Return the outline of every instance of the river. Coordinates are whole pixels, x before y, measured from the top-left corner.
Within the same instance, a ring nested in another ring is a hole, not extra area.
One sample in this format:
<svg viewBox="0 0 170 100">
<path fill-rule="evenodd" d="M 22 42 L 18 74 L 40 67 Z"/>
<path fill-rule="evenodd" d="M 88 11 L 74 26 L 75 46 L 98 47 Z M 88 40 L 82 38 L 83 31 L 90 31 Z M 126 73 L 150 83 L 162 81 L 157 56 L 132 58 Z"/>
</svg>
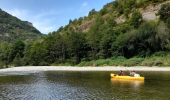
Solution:
<svg viewBox="0 0 170 100">
<path fill-rule="evenodd" d="M 144 81 L 118 81 L 110 79 L 110 73 L 112 72 L 65 72 L 59 71 L 61 72 L 55 72 L 49 71 L 47 72 L 38 72 L 34 73 L 28 72 L 23 73 L 19 72 L 14 72 L 4 73 L 0 75 L 0 100 L 170 100 L 170 72 L 142 72 L 141 75 L 145 76 L 146 80 Z"/>
</svg>

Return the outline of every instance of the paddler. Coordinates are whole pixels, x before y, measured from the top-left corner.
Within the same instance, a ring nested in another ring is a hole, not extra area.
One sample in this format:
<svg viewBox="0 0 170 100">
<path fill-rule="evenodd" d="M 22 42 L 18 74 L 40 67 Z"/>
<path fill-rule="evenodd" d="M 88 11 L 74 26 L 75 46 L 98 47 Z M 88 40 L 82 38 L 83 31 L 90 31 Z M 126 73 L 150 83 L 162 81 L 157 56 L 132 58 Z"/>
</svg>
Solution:
<svg viewBox="0 0 170 100">
<path fill-rule="evenodd" d="M 121 69 L 118 75 L 120 76 L 124 76 L 124 73 Z"/>
<path fill-rule="evenodd" d="M 140 74 L 136 73 L 135 71 L 131 71 L 130 74 L 130 76 L 135 77 L 140 77 Z"/>
</svg>

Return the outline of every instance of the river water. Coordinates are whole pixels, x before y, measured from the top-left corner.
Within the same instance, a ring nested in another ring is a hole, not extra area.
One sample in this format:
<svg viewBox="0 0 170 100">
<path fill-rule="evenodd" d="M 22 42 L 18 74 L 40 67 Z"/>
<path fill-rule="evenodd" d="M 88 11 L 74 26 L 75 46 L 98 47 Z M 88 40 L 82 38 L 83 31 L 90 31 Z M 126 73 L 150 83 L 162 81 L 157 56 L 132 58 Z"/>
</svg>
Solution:
<svg viewBox="0 0 170 100">
<path fill-rule="evenodd" d="M 146 81 L 126 81 L 114 80 L 110 79 L 110 73 L 112 72 L 45 72 L 27 73 L 15 72 L 11 72 L 9 73 L 5 73 L 1 74 L 0 79 L 0 100 L 170 100 L 170 72 L 142 72 L 141 74 L 146 77 Z"/>
</svg>

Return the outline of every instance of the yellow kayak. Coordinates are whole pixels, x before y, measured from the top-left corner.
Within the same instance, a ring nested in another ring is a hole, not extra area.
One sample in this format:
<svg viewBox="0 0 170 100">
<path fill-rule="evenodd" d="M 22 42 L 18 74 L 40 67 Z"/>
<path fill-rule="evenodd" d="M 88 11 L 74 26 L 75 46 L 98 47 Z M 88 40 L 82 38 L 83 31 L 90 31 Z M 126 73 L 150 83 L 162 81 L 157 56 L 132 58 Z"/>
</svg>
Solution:
<svg viewBox="0 0 170 100">
<path fill-rule="evenodd" d="M 111 74 L 111 78 L 114 79 L 129 80 L 139 80 L 144 81 L 145 78 L 143 77 L 139 77 L 127 76 L 120 76 L 116 74 Z"/>
</svg>

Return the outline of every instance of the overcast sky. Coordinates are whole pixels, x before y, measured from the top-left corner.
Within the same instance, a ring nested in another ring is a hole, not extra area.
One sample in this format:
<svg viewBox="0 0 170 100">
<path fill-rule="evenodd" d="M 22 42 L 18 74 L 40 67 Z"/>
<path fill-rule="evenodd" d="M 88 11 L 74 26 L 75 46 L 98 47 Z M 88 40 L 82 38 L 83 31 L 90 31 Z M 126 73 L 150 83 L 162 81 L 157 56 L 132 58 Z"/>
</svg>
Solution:
<svg viewBox="0 0 170 100">
<path fill-rule="evenodd" d="M 72 20 L 76 18 L 82 17 L 87 15 L 90 10 L 94 8 L 94 9 L 99 10 L 107 3 L 111 2 L 113 0 L 0 0 L 0 8 L 5 11 L 21 19 L 22 20 L 31 22 L 37 29 L 46 34 L 50 32 L 55 31 L 61 26 L 68 24 L 69 20 L 72 19 Z"/>
</svg>

